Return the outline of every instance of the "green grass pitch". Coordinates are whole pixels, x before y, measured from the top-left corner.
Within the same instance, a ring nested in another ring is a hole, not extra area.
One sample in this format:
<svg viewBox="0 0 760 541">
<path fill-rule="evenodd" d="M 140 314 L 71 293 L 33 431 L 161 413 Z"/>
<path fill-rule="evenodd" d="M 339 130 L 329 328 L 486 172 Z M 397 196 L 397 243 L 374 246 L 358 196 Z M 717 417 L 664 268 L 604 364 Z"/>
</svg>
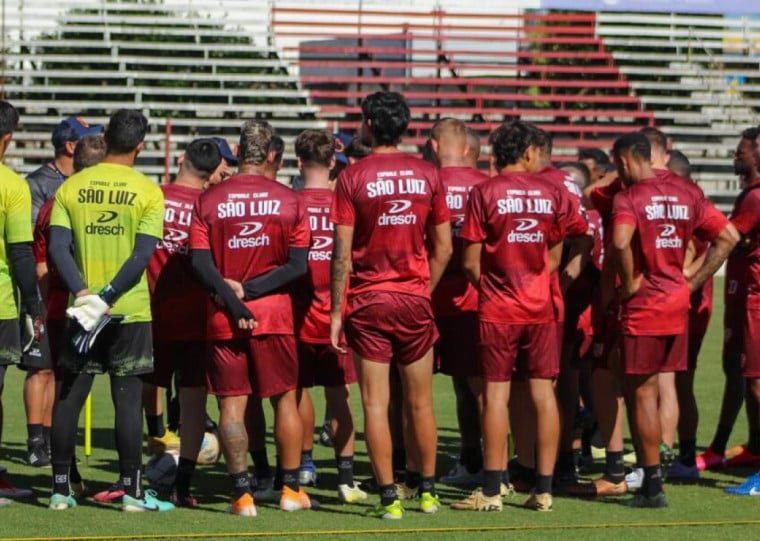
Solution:
<svg viewBox="0 0 760 541">
<path fill-rule="evenodd" d="M 322 502 L 322 510 L 285 514 L 272 504 L 259 504 L 258 518 L 235 517 L 224 514 L 229 484 L 223 464 L 198 469 L 194 491 L 201 501 L 201 510 L 179 510 L 166 514 L 123 514 L 118 506 L 100 505 L 86 499 L 76 508 L 61 513 L 47 510 L 51 469 L 35 469 L 25 465 L 25 424 L 21 391 L 23 374 L 14 368 L 9 371 L 3 396 L 5 419 L 1 459 L 15 485 L 33 488 L 37 498 L 27 502 L 18 501 L 0 510 L 0 539 L 224 539 L 266 537 L 297 539 L 311 536 L 317 539 L 433 539 L 437 541 L 467 539 L 561 539 L 565 541 L 593 539 L 683 539 L 693 536 L 700 539 L 753 538 L 760 536 L 760 499 L 726 496 L 721 488 L 745 478 L 749 470 L 706 474 L 696 485 L 666 485 L 670 508 L 659 510 L 633 510 L 620 505 L 619 498 L 592 502 L 556 496 L 553 513 L 540 514 L 519 508 L 525 495 L 511 497 L 502 513 L 486 514 L 445 510 L 430 517 L 417 512 L 414 501 L 407 506 L 409 512 L 403 520 L 392 523 L 363 517 L 367 505 L 340 506 L 331 487 L 336 483 L 331 450 L 315 445 L 315 455 L 322 485 L 310 492 Z M 700 357 L 697 375 L 697 393 L 701 415 L 698 441 L 700 449 L 709 443 L 716 424 L 723 381 L 720 357 L 722 333 L 722 281 L 716 282 L 716 311 Z M 93 396 L 93 454 L 85 461 L 81 433 L 77 452 L 82 461 L 81 470 L 90 487 L 100 488 L 115 480 L 117 469 L 112 430 L 112 411 L 105 377 L 97 378 Z M 435 380 L 437 418 L 439 425 L 438 475 L 449 470 L 458 447 L 453 395 L 448 379 L 438 375 Z M 363 479 L 371 473 L 360 432 L 357 453 L 357 478 Z M 746 439 L 746 420 L 742 412 L 729 445 L 739 444 Z M 448 503 L 464 494 L 460 491 L 439 484 L 442 501 Z M 317 418 L 321 418 L 321 400 L 316 392 Z M 216 415 L 215 405 L 209 400 L 209 411 Z M 355 412 L 361 412 L 354 392 Z M 362 421 L 358 415 L 357 426 L 361 432 Z M 275 457 L 270 444 L 270 459 Z"/>
</svg>

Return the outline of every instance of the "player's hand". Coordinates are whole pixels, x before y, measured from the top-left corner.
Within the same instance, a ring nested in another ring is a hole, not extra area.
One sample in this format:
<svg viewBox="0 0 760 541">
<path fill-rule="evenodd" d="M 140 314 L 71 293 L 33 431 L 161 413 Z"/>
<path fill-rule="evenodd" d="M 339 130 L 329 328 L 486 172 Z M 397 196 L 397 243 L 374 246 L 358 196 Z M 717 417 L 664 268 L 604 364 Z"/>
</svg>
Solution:
<svg viewBox="0 0 760 541">
<path fill-rule="evenodd" d="M 66 313 L 69 318 L 76 320 L 85 331 L 92 331 L 100 322 L 102 318 L 108 314 L 110 306 L 98 295 L 90 294 L 86 294 L 77 297 L 73 306 L 68 308 Z"/>
<path fill-rule="evenodd" d="M 330 330 L 330 339 L 333 349 L 337 352 L 343 354 L 347 353 L 346 349 L 341 346 L 340 340 L 342 332 L 343 322 L 341 313 L 335 314 L 331 313 Z"/>
<path fill-rule="evenodd" d="M 242 302 L 238 302 L 237 305 L 227 308 L 231 313 L 233 320 L 237 322 L 238 328 L 242 330 L 253 330 L 258 327 L 258 322 L 256 321 L 254 316 L 247 306 Z"/>
<path fill-rule="evenodd" d="M 243 300 L 245 296 L 244 289 L 242 283 L 234 280 L 228 279 L 224 279 L 225 283 L 227 283 L 235 294 L 238 299 Z"/>
<path fill-rule="evenodd" d="M 45 320 L 43 315 L 33 316 L 26 314 L 24 317 L 24 322 L 22 335 L 21 339 L 22 343 L 22 353 L 26 353 L 32 348 L 35 343 L 39 343 L 42 339 L 46 331 L 45 326 Z"/>
</svg>

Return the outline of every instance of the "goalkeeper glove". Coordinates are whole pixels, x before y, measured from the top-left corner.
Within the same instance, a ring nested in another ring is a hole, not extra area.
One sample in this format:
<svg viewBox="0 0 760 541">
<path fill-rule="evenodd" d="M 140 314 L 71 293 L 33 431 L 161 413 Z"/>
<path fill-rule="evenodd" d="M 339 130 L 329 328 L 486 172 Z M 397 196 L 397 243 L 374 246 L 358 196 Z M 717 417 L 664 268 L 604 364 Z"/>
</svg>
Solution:
<svg viewBox="0 0 760 541">
<path fill-rule="evenodd" d="M 69 307 L 66 312 L 68 317 L 77 321 L 84 330 L 89 331 L 93 330 L 98 324 L 102 318 L 106 317 L 110 307 L 100 295 L 88 294 L 76 298 L 73 306 Z"/>
<path fill-rule="evenodd" d="M 95 327 L 91 330 L 87 331 L 83 328 L 78 331 L 74 336 L 72 340 L 72 344 L 79 355 L 86 355 L 93 346 L 100 332 L 110 323 L 114 323 L 122 321 L 125 317 L 120 315 L 114 316 L 106 315 L 99 320 Z"/>
<path fill-rule="evenodd" d="M 22 320 L 21 337 L 22 353 L 26 353 L 33 347 L 35 343 L 39 343 L 42 339 L 46 331 L 45 327 L 45 305 L 40 298 L 30 302 L 24 303 L 26 307 L 22 312 Z"/>
</svg>

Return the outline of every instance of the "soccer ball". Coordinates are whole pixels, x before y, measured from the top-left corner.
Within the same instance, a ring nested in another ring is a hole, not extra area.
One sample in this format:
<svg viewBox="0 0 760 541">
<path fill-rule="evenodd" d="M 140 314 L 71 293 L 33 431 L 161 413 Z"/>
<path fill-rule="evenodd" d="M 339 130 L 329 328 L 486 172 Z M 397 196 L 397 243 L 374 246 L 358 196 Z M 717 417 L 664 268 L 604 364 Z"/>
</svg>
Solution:
<svg viewBox="0 0 760 541">
<path fill-rule="evenodd" d="M 220 447 L 218 438 L 215 433 L 206 431 L 204 435 L 200 450 L 197 459 L 197 463 L 201 465 L 210 465 L 214 464 L 219 460 L 220 454 Z"/>
<path fill-rule="evenodd" d="M 179 457 L 177 453 L 171 452 L 165 452 L 152 456 L 147 462 L 145 475 L 150 485 L 150 487 L 160 492 L 171 490 L 176 477 Z"/>
</svg>

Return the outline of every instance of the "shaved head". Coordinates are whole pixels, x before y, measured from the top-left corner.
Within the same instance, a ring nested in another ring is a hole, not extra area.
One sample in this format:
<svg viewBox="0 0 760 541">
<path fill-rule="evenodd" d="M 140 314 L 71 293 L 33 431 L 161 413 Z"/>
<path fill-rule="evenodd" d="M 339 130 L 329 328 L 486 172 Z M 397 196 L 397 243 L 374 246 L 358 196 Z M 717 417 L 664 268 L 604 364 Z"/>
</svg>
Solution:
<svg viewBox="0 0 760 541">
<path fill-rule="evenodd" d="M 467 128 L 463 121 L 451 118 L 446 118 L 437 122 L 433 127 L 431 133 L 431 143 L 434 150 L 442 167 L 460 165 L 464 165 L 464 160 L 467 150 Z"/>
</svg>

